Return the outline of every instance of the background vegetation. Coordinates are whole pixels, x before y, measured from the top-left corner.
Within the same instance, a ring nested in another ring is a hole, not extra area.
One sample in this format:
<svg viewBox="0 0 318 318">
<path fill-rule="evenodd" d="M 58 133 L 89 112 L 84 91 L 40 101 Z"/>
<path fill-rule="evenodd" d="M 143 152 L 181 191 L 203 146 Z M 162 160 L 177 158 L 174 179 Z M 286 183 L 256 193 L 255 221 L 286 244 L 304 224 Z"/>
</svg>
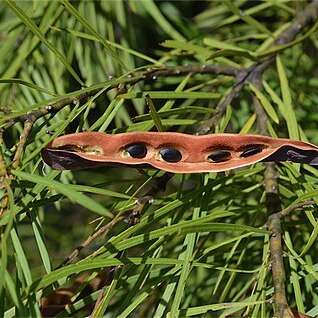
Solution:
<svg viewBox="0 0 318 318">
<path fill-rule="evenodd" d="M 318 172 L 314 167 L 286 163 L 275 165 L 261 163 L 226 173 L 172 175 L 159 171 L 111 168 L 62 172 L 53 170 L 43 164 L 39 151 L 60 134 L 86 130 L 112 133 L 157 130 L 160 121 L 164 130 L 196 134 L 227 132 L 254 133 L 305 140 L 318 144 L 318 64 L 317 1 L 150 1 L 7 1 L 0 2 L 0 93 L 1 261 L 0 278 L 0 317 L 14 317 L 47 315 L 104 317 L 147 316 L 233 316 L 270 317 L 292 317 L 292 311 L 318 316 L 317 214 Z M 156 110 L 150 114 L 145 102 L 146 92 L 152 97 Z"/>
</svg>

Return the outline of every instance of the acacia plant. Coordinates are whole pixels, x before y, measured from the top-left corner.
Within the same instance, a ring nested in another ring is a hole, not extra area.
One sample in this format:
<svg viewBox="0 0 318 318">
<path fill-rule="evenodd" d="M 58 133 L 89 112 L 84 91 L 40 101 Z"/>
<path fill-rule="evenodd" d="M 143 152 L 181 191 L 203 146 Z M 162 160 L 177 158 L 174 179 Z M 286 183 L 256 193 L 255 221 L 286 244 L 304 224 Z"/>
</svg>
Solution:
<svg viewBox="0 0 318 318">
<path fill-rule="evenodd" d="M 5 0 L 0 3 L 0 130 L 0 194 L 1 204 L 0 317 L 54 316 L 127 317 L 199 316 L 212 317 L 293 317 L 302 313 L 312 317 L 318 315 L 318 290 L 317 236 L 318 172 L 313 166 L 287 163 L 256 163 L 251 166 L 220 173 L 173 174 L 158 170 L 117 167 L 105 167 L 61 172 L 43 164 L 40 150 L 60 135 L 85 131 L 97 131 L 112 134 L 141 131 L 180 132 L 195 135 L 222 133 L 258 134 L 307 141 L 318 145 L 317 105 L 318 101 L 318 1 L 247 1 L 152 1 L 23 1 Z"/>
</svg>

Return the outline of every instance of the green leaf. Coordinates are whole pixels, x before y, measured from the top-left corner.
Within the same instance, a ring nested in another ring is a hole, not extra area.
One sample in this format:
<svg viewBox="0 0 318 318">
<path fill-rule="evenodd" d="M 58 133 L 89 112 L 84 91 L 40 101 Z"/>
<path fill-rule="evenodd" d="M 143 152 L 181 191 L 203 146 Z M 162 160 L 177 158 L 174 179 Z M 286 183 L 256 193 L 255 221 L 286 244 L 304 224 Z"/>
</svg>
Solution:
<svg viewBox="0 0 318 318">
<path fill-rule="evenodd" d="M 213 53 L 209 56 L 209 59 L 225 56 L 243 56 L 253 60 L 257 59 L 254 53 L 229 43 L 222 41 L 220 41 L 214 38 L 204 38 L 204 44 L 211 47 L 219 49 L 220 51 Z"/>
<path fill-rule="evenodd" d="M 173 39 L 179 41 L 185 41 L 185 38 L 176 30 L 173 27 L 163 15 L 159 9 L 158 8 L 154 1 L 150 0 L 146 0 L 141 2 L 142 6 L 147 10 L 154 20 L 167 34 L 169 36 Z"/>
<path fill-rule="evenodd" d="M 125 264 L 146 264 L 169 265 L 171 266 L 180 263 L 180 261 L 169 258 L 152 259 L 134 258 L 109 258 L 111 259 L 90 260 L 81 262 L 63 267 L 43 276 L 42 278 L 36 281 L 26 288 L 25 292 L 29 293 L 40 290 L 42 288 L 60 280 L 73 274 L 78 273 L 85 271 L 94 269 L 98 269 L 111 266 L 122 266 Z"/>
<path fill-rule="evenodd" d="M 275 45 L 273 46 L 269 49 L 262 52 L 257 52 L 256 55 L 257 57 L 261 58 L 273 55 L 281 52 L 304 41 L 305 39 L 309 37 L 317 30 L 318 26 L 318 21 L 316 21 L 314 25 L 302 36 L 298 37 L 298 38 L 283 45 Z"/>
<path fill-rule="evenodd" d="M 184 309 L 180 310 L 178 314 L 182 317 L 186 317 L 198 315 L 207 314 L 211 311 L 218 311 L 223 309 L 232 308 L 236 309 L 237 311 L 246 307 L 252 306 L 258 304 L 262 304 L 266 302 L 267 301 L 252 301 L 250 302 L 244 301 L 240 302 L 230 302 L 215 304 L 201 306 L 195 307 L 191 307 L 187 309 Z"/>
<path fill-rule="evenodd" d="M 103 36 L 94 29 L 90 24 L 72 5 L 68 0 L 60 0 L 60 1 L 63 5 L 72 15 L 76 17 L 77 20 L 95 36 L 105 47 L 112 56 L 115 61 L 120 65 L 124 67 L 124 69 L 128 69 L 127 68 L 122 61 L 114 51 L 105 39 L 105 37 Z"/>
<path fill-rule="evenodd" d="M 234 3 L 228 0 L 224 0 L 223 3 L 235 14 L 241 19 L 251 26 L 251 28 L 259 31 L 268 35 L 268 36 L 272 36 L 272 35 L 271 31 L 266 28 L 263 24 L 259 22 L 251 16 L 248 12 L 244 10 L 240 10 Z"/>
<path fill-rule="evenodd" d="M 243 127 L 240 132 L 240 134 L 246 134 L 250 131 L 256 120 L 257 116 L 258 115 L 254 114 L 250 116 L 250 117 Z"/>
<path fill-rule="evenodd" d="M 245 57 L 254 61 L 257 61 L 257 57 L 253 54 L 249 52 L 244 51 L 239 49 L 221 49 L 221 50 L 216 52 L 212 54 L 208 57 L 208 60 L 215 59 L 221 57 L 235 57 L 240 56 Z"/>
<path fill-rule="evenodd" d="M 92 35 L 82 32 L 77 31 L 75 30 L 67 29 L 66 31 L 80 38 L 86 39 L 89 40 L 94 41 L 98 40 L 99 42 L 104 44 L 106 43 L 110 46 L 108 47 L 113 47 L 122 50 L 122 51 L 130 54 L 137 57 L 149 62 L 157 66 L 162 66 L 162 65 L 159 61 L 137 51 L 126 47 L 115 42 L 110 41 L 101 36 L 97 33 L 97 37 L 96 34 Z M 93 29 L 92 30 L 91 29 L 92 33 L 93 33 L 97 32 Z"/>
<path fill-rule="evenodd" d="M 123 99 L 145 98 L 147 96 L 145 95 L 149 95 L 154 99 L 216 99 L 220 97 L 221 97 L 221 95 L 216 93 L 196 92 L 189 92 L 185 91 L 181 92 L 169 91 L 162 91 L 158 92 L 154 91 L 145 91 L 147 92 L 133 93 L 121 94 L 116 97 Z"/>
<path fill-rule="evenodd" d="M 279 76 L 281 91 L 282 95 L 283 105 L 285 109 L 284 112 L 288 130 L 290 138 L 292 139 L 299 140 L 299 133 L 297 121 L 294 109 L 293 110 L 291 94 L 289 87 L 288 81 L 285 70 L 284 66 L 279 55 L 277 55 L 276 59 L 278 76 Z"/>
<path fill-rule="evenodd" d="M 176 287 L 176 291 L 175 291 L 171 307 L 171 317 L 175 317 L 180 307 L 186 285 L 186 283 L 191 272 L 191 262 L 194 257 L 194 250 L 195 244 L 197 240 L 197 233 L 191 233 L 186 235 L 183 245 L 185 252 L 180 254 L 179 257 L 183 262 L 183 263 L 179 277 Z M 193 215 L 192 220 L 195 221 L 199 218 L 200 214 L 200 208 L 195 208 Z"/>
<path fill-rule="evenodd" d="M 57 94 L 46 89 L 42 87 L 40 87 L 32 83 L 25 81 L 21 79 L 14 79 L 16 78 L 9 79 L 1 78 L 0 81 L 0 83 L 16 84 L 20 84 L 31 88 L 44 93 L 52 96 L 56 96 Z"/>
<path fill-rule="evenodd" d="M 264 94 L 255 86 L 250 83 L 249 82 L 249 86 L 250 88 L 258 99 L 266 112 L 271 119 L 276 123 L 277 123 L 278 125 L 279 121 L 278 117 L 274 109 Z"/>
<path fill-rule="evenodd" d="M 47 40 L 43 33 L 41 31 L 31 19 L 26 15 L 22 9 L 13 2 L 8 0 L 5 0 L 5 2 L 10 8 L 25 24 L 41 41 L 45 45 L 54 53 L 65 66 L 70 73 L 74 78 L 80 85 L 85 86 L 85 85 L 79 77 L 75 71 L 64 56 L 61 54 L 51 42 Z"/>
<path fill-rule="evenodd" d="M 157 111 L 150 95 L 148 94 L 145 95 L 145 96 L 147 104 L 149 107 L 149 111 L 153 121 L 159 133 L 160 132 L 164 132 L 164 128 L 159 116 L 158 115 Z"/>
<path fill-rule="evenodd" d="M 160 44 L 164 47 L 178 49 L 183 51 L 187 51 L 190 53 L 194 52 L 193 53 L 201 55 L 204 59 L 206 59 L 211 55 L 211 51 L 210 50 L 197 45 L 195 45 L 191 43 L 182 41 L 183 42 L 171 40 L 167 40 Z"/>
<path fill-rule="evenodd" d="M 297 263 L 294 258 L 290 257 L 289 256 L 289 260 L 291 271 L 291 281 L 293 288 L 295 296 L 297 307 L 298 311 L 303 312 L 305 312 L 304 302 L 303 304 L 301 289 L 299 281 L 299 276 L 297 273 L 298 271 L 297 267 Z M 289 241 L 291 245 L 291 241 L 290 236 L 288 232 L 285 232 L 285 239 Z"/>
<path fill-rule="evenodd" d="M 160 110 L 156 114 L 160 117 L 158 118 L 163 118 L 172 116 L 177 115 L 183 115 L 187 113 L 190 114 L 207 114 L 209 115 L 217 113 L 215 109 L 202 107 L 196 106 L 183 106 L 185 107 L 176 108 L 164 111 Z M 148 120 L 152 117 L 148 114 L 142 114 L 144 115 L 139 115 L 133 118 L 134 120 L 135 121 L 139 121 Z"/>
<path fill-rule="evenodd" d="M 81 205 L 91 211 L 103 216 L 114 217 L 109 211 L 96 201 L 86 196 L 81 193 L 74 190 L 69 186 L 61 183 L 57 181 L 48 179 L 44 177 L 39 176 L 16 170 L 13 170 L 12 174 L 23 180 L 27 180 L 34 183 L 45 186 L 45 187 L 53 190 L 57 192 L 62 194 L 67 197 L 71 200 Z"/>
</svg>

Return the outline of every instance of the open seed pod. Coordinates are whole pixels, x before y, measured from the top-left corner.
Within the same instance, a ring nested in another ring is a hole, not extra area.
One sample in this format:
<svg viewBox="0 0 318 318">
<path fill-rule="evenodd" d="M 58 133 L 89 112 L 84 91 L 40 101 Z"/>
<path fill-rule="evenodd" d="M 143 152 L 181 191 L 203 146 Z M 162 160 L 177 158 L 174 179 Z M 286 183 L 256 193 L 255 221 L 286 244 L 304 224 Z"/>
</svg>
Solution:
<svg viewBox="0 0 318 318">
<path fill-rule="evenodd" d="M 274 162 L 283 161 L 318 165 L 318 146 L 306 142 L 256 135 L 226 134 L 215 134 L 200 136 L 195 136 L 172 132 L 135 132 L 112 135 L 98 132 L 84 132 L 58 137 L 41 152 L 44 161 L 53 168 L 61 170 L 78 169 L 102 166 L 121 165 L 129 167 L 141 167 L 155 168 L 175 173 L 185 173 L 216 172 L 229 170 L 235 168 L 247 166 L 260 161 Z"/>
</svg>

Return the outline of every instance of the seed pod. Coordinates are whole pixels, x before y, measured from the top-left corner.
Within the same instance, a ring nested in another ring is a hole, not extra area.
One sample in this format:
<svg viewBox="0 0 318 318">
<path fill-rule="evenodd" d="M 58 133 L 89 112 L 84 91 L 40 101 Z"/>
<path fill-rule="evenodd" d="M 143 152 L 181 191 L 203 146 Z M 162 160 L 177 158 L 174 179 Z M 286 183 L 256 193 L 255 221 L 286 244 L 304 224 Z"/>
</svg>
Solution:
<svg viewBox="0 0 318 318">
<path fill-rule="evenodd" d="M 154 168 L 176 173 L 195 173 L 215 171 L 223 171 L 246 166 L 263 161 L 271 161 L 275 162 L 284 161 L 309 164 L 310 165 L 318 165 L 318 147 L 307 142 L 256 135 L 226 134 L 214 134 L 202 136 L 195 136 L 171 132 L 136 132 L 113 135 L 96 132 L 85 132 L 62 136 L 52 141 L 42 152 L 43 160 L 53 168 L 62 170 L 69 169 L 79 169 L 93 167 L 119 165 L 129 167 L 143 167 Z"/>
</svg>

